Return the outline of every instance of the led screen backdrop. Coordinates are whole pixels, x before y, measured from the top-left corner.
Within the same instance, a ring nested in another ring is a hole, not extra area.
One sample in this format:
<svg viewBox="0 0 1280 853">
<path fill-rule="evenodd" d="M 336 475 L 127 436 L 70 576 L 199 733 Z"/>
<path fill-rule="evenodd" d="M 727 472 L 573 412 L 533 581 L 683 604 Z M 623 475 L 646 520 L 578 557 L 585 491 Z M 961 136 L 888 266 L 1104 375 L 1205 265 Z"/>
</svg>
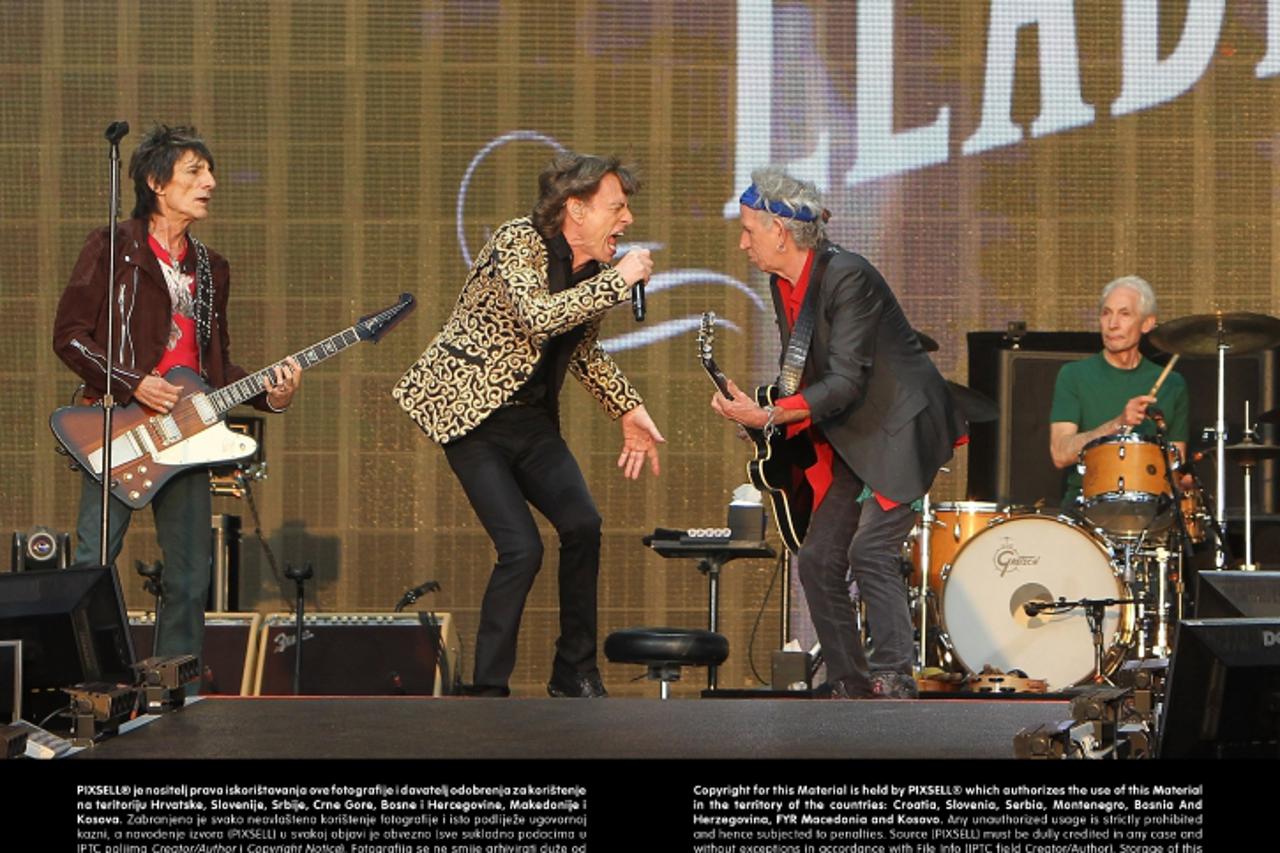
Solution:
<svg viewBox="0 0 1280 853">
<path fill-rule="evenodd" d="M 391 403 L 389 388 L 444 320 L 473 253 L 496 224 L 529 210 L 536 175 L 556 147 L 620 154 L 638 164 L 647 180 L 628 239 L 652 247 L 657 265 L 644 326 L 620 309 L 605 324 L 610 346 L 667 435 L 661 478 L 626 483 L 615 469 L 619 431 L 578 388 L 565 390 L 565 427 L 606 519 L 601 630 L 648 624 L 704 625 L 706 586 L 691 564 L 666 563 L 641 547 L 638 537 L 656 526 L 719 526 L 732 488 L 742 481 L 746 450 L 707 408 L 711 387 L 696 365 L 692 326 L 707 309 L 728 321 L 718 333 L 716 359 L 743 386 L 771 379 L 777 351 L 766 283 L 738 253 L 734 200 L 753 167 L 773 160 L 818 183 L 828 194 L 835 240 L 872 258 L 890 281 L 915 325 L 942 342 L 936 361 L 948 378 L 967 382 L 963 334 L 1024 319 L 1033 330 L 1090 329 L 1101 283 L 1134 271 L 1155 283 L 1165 318 L 1217 309 L 1275 311 L 1276 104 L 1280 94 L 1280 2 L 997 0 L 818 2 L 423 2 L 419 0 L 299 0 L 295 2 L 0 0 L 0 464 L 0 530 L 72 526 L 80 481 L 55 452 L 45 421 L 77 384 L 48 347 L 55 303 L 85 234 L 107 216 L 105 125 L 123 117 L 135 127 L 123 146 L 126 159 L 149 122 L 194 122 L 216 154 L 219 181 L 210 218 L 197 232 L 232 261 L 231 349 L 242 366 L 257 368 L 413 291 L 421 309 L 377 347 L 362 346 L 309 372 L 292 411 L 267 423 L 269 478 L 255 488 L 264 533 L 282 560 L 316 564 L 315 607 L 389 610 L 405 588 L 432 577 L 444 585 L 432 605 L 458 614 L 463 637 L 471 636 L 492 553 L 441 455 Z M 748 647 L 773 566 L 746 562 L 727 570 L 721 616 L 734 651 L 721 684 L 752 684 Z M 535 694 L 546 675 L 555 628 L 554 545 L 527 612 L 517 690 Z M 289 598 L 262 558 L 246 503 L 219 498 L 215 509 L 245 517 L 243 604 L 282 609 Z M 148 513 L 139 513 L 122 559 L 132 606 L 145 605 L 132 561 L 157 557 Z M 753 642 L 761 675 L 777 637 L 775 596 Z M 934 496 L 962 498 L 966 460 L 963 450 Z M 615 692 L 645 692 L 624 669 L 608 670 Z"/>
</svg>

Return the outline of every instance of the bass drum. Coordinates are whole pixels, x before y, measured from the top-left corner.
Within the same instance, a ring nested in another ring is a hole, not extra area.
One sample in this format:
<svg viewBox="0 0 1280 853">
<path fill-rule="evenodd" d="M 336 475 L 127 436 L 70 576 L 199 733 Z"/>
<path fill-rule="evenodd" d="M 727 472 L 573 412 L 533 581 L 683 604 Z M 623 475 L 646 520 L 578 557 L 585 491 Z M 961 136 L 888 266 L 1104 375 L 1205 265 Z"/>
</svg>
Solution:
<svg viewBox="0 0 1280 853">
<path fill-rule="evenodd" d="M 1004 673 L 1017 668 L 1030 678 L 1044 680 L 1052 692 L 1088 680 L 1094 672 L 1094 641 L 1083 609 L 1027 616 L 1024 607 L 1027 603 L 1088 599 L 1129 599 L 1128 589 L 1115 572 L 1108 547 L 1100 537 L 1066 517 L 1022 515 L 996 521 L 963 545 L 943 574 L 942 625 L 948 646 L 967 671 L 977 674 L 989 665 Z M 1103 673 L 1110 673 L 1118 666 L 1133 635 L 1135 618 L 1132 604 L 1107 607 L 1103 623 Z"/>
</svg>

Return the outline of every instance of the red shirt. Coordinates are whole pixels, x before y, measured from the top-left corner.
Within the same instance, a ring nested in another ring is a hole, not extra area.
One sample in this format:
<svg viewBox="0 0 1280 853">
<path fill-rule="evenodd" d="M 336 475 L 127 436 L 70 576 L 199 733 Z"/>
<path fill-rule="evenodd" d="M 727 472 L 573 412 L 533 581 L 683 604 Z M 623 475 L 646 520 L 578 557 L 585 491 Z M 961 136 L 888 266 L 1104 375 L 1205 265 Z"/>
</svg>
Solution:
<svg viewBox="0 0 1280 853">
<path fill-rule="evenodd" d="M 178 274 L 185 282 L 186 296 L 175 299 L 169 338 L 164 355 L 151 372 L 163 376 L 171 367 L 182 366 L 199 371 L 199 357 L 196 326 L 194 315 L 195 276 L 181 270 Z M 148 235 L 149 245 L 162 266 L 162 271 L 167 281 L 173 273 L 168 252 L 152 235 Z M 182 262 L 190 251 L 188 241 L 178 259 L 179 271 Z"/>
<path fill-rule="evenodd" d="M 814 494 L 813 507 L 815 511 L 832 484 L 832 466 L 834 459 L 834 450 L 821 431 L 813 427 L 811 417 L 798 422 L 786 426 L 789 437 L 807 430 L 817 458 L 816 463 L 805 471 L 805 476 Z M 777 280 L 777 286 L 788 328 L 793 329 L 804 302 L 816 252 L 810 250 L 799 278 L 795 284 L 779 276 Z M 796 410 L 807 410 L 809 404 L 797 393 L 775 401 L 778 408 Z"/>
</svg>

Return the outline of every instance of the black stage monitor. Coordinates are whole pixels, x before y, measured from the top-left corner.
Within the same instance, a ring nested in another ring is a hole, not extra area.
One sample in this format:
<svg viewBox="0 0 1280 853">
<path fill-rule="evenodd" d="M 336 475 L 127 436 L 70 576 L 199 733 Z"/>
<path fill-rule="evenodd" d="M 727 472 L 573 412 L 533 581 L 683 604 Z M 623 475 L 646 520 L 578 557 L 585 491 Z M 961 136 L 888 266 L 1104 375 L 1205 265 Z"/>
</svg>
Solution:
<svg viewBox="0 0 1280 853">
<path fill-rule="evenodd" d="M 1280 618 L 1230 618 L 1181 621 L 1173 654 L 1160 729 L 1159 754 L 1160 758 L 1280 758 Z"/>
<path fill-rule="evenodd" d="M 1195 616 L 1200 619 L 1214 618 L 1267 617 L 1280 617 L 1280 572 L 1207 570 L 1199 572 L 1197 590 Z M 1276 653 L 1280 656 L 1280 646 Z"/>
<path fill-rule="evenodd" d="M 134 683 L 132 667 L 135 660 L 120 584 L 113 568 L 75 568 L 0 574 L 0 640 L 22 641 L 23 716 L 39 724 L 46 715 L 66 705 L 68 699 L 59 689 L 82 682 Z"/>
</svg>

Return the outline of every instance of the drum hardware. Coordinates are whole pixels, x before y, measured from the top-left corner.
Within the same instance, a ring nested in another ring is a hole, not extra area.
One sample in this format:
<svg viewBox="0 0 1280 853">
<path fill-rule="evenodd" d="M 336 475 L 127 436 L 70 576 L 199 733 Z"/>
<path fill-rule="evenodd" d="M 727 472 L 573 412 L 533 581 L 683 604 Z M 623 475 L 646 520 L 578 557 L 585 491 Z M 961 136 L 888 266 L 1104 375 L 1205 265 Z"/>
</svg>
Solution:
<svg viewBox="0 0 1280 853">
<path fill-rule="evenodd" d="M 1216 446 L 1219 463 L 1216 467 L 1215 516 L 1219 530 L 1225 529 L 1225 502 L 1226 489 L 1225 466 L 1226 429 L 1225 416 L 1225 361 L 1229 348 L 1235 355 L 1244 355 L 1275 347 L 1280 341 L 1280 320 L 1266 315 L 1247 313 L 1225 313 L 1218 311 L 1213 314 L 1192 315 L 1160 324 L 1147 336 L 1153 345 L 1166 352 L 1187 355 L 1218 355 L 1218 387 L 1216 417 Z M 1220 537 L 1216 551 L 1216 567 L 1222 570 L 1226 565 L 1227 556 L 1223 543 L 1226 537 Z"/>
<path fill-rule="evenodd" d="M 1092 679 L 1093 683 L 1104 683 L 1110 686 L 1115 686 L 1104 672 L 1104 622 L 1107 608 L 1112 607 L 1139 605 L 1139 601 L 1132 599 L 1095 599 L 1083 598 L 1072 602 L 1061 597 L 1055 602 L 1030 601 L 1025 604 L 1024 609 L 1027 615 L 1033 618 L 1044 612 L 1055 614 L 1067 613 L 1079 608 L 1083 609 L 1093 638 L 1095 664 Z"/>
<path fill-rule="evenodd" d="M 1226 446 L 1223 450 L 1233 455 L 1243 471 L 1244 487 L 1245 562 L 1240 568 L 1247 571 L 1256 571 L 1259 566 L 1253 562 L 1252 537 L 1252 523 L 1251 498 L 1253 469 L 1259 464 L 1267 459 L 1280 458 L 1280 446 L 1264 444 L 1257 441 L 1255 432 L 1247 427 L 1242 440 L 1235 444 Z M 1224 469 L 1226 465 L 1219 465 L 1218 469 Z"/>
</svg>

